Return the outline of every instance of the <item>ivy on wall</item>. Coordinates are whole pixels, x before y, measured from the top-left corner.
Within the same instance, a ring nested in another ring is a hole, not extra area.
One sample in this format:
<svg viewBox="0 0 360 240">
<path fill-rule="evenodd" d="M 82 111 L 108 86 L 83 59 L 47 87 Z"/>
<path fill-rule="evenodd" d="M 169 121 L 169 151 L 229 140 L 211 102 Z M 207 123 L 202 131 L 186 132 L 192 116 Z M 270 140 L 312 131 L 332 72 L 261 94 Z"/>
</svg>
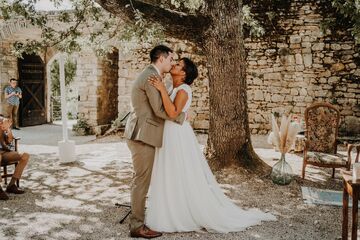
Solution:
<svg viewBox="0 0 360 240">
<path fill-rule="evenodd" d="M 325 30 L 330 30 L 333 37 L 338 37 L 337 33 L 346 30 L 350 30 L 354 38 L 356 43 L 359 44 L 360 42 L 360 0 L 319 0 L 319 9 L 324 17 L 324 19 L 321 25 L 323 33 L 327 31 Z"/>
</svg>

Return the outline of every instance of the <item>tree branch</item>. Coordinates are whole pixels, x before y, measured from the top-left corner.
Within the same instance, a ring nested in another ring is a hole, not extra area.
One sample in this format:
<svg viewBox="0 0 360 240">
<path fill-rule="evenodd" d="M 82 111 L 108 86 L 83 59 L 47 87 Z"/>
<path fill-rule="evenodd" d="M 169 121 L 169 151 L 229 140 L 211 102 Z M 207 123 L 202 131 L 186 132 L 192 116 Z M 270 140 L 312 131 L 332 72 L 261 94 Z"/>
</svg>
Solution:
<svg viewBox="0 0 360 240">
<path fill-rule="evenodd" d="M 200 13 L 192 14 L 178 11 L 171 9 L 165 9 L 158 4 L 158 0 L 149 1 L 149 0 L 129 0 L 96 0 L 103 8 L 111 13 L 120 17 L 126 21 L 134 21 L 134 12 L 130 4 L 132 1 L 132 6 L 144 14 L 143 16 L 146 20 L 159 23 L 163 26 L 167 35 L 181 39 L 186 39 L 195 42 L 201 42 L 201 36 L 204 30 L 205 30 L 209 27 L 210 19 Z"/>
</svg>

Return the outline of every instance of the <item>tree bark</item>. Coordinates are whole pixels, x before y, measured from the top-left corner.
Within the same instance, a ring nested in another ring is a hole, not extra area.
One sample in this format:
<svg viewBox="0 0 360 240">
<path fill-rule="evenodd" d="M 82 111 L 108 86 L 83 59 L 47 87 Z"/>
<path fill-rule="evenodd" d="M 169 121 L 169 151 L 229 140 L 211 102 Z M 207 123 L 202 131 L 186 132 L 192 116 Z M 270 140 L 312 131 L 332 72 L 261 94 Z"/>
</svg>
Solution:
<svg viewBox="0 0 360 240">
<path fill-rule="evenodd" d="M 208 57 L 209 82 L 210 118 L 210 125 L 207 150 L 207 156 L 212 166 L 216 168 L 229 166 L 234 164 L 253 169 L 257 168 L 266 169 L 265 164 L 258 158 L 253 149 L 250 136 L 250 132 L 248 118 L 245 50 L 243 38 L 243 25 L 241 15 L 242 1 L 222 1 L 212 0 L 207 2 L 208 4 L 206 11 L 212 20 L 212 25 L 205 34 L 204 41 L 205 52 Z"/>
</svg>

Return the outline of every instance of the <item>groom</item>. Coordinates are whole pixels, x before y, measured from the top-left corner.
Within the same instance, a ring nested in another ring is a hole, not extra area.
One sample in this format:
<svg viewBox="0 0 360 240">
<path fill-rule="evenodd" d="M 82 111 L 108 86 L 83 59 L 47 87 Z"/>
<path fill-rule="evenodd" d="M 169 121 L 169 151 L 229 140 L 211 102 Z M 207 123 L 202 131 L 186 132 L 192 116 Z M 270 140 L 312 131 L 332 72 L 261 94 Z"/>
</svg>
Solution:
<svg viewBox="0 0 360 240">
<path fill-rule="evenodd" d="M 133 167 L 134 170 L 133 183 L 131 191 L 131 207 L 132 213 L 130 217 L 130 236 L 135 237 L 152 238 L 161 236 L 162 233 L 151 230 L 144 224 L 145 214 L 145 208 L 146 196 L 149 188 L 155 152 L 155 147 L 162 147 L 164 120 L 171 120 L 164 111 L 162 104 L 162 100 L 159 91 L 154 87 L 149 84 L 148 79 L 151 75 L 162 77 L 164 73 L 167 73 L 171 70 L 173 58 L 173 51 L 165 45 L 159 45 L 152 49 L 150 53 L 151 65 L 147 66 L 141 74 L 137 78 L 133 84 L 131 91 L 132 111 L 127 121 L 124 135 L 127 140 L 127 143 L 132 155 Z M 185 119 L 185 114 L 183 113 L 176 118 L 175 122 L 182 124 Z"/>
</svg>

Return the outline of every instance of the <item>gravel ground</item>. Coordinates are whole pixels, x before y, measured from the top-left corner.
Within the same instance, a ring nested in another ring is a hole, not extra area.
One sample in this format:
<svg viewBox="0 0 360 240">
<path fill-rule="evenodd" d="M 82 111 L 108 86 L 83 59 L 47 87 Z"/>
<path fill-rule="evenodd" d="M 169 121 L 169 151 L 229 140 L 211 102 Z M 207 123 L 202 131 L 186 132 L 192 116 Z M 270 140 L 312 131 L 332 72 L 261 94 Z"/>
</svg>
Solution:
<svg viewBox="0 0 360 240">
<path fill-rule="evenodd" d="M 78 163 L 65 165 L 59 163 L 57 151 L 57 147 L 37 145 L 22 145 L 21 149 L 31 154 L 31 162 L 28 167 L 21 182 L 21 186 L 25 188 L 26 192 L 23 196 L 10 195 L 10 201 L 0 201 L 0 239 L 87 239 L 91 240 L 108 239 L 128 239 L 128 218 L 122 225 L 117 222 L 127 212 L 124 207 L 116 208 L 114 203 L 127 203 L 129 199 L 129 192 L 132 174 L 130 155 L 120 134 L 99 138 L 83 145 L 77 146 Z M 244 208 L 257 208 L 276 215 L 278 221 L 264 222 L 260 225 L 251 227 L 242 232 L 223 234 L 199 232 L 164 234 L 160 239 L 303 239 L 341 239 L 341 216 L 342 212 L 340 207 L 320 205 L 308 205 L 303 202 L 301 194 L 301 186 L 315 187 L 323 189 L 342 190 L 342 183 L 338 171 L 335 179 L 331 179 L 331 170 L 314 168 L 309 167 L 308 180 L 303 180 L 297 177 L 289 186 L 279 186 L 272 183 L 268 176 L 259 177 L 238 168 L 226 169 L 215 174 L 224 191 L 240 206 Z M 253 136 L 253 144 L 256 149 L 267 149 L 271 148 L 266 142 L 265 136 Z M 206 143 L 206 135 L 198 134 L 200 143 Z M 270 165 L 274 163 L 273 159 L 267 159 Z M 299 164 L 295 163 L 293 167 L 298 168 Z"/>
</svg>

